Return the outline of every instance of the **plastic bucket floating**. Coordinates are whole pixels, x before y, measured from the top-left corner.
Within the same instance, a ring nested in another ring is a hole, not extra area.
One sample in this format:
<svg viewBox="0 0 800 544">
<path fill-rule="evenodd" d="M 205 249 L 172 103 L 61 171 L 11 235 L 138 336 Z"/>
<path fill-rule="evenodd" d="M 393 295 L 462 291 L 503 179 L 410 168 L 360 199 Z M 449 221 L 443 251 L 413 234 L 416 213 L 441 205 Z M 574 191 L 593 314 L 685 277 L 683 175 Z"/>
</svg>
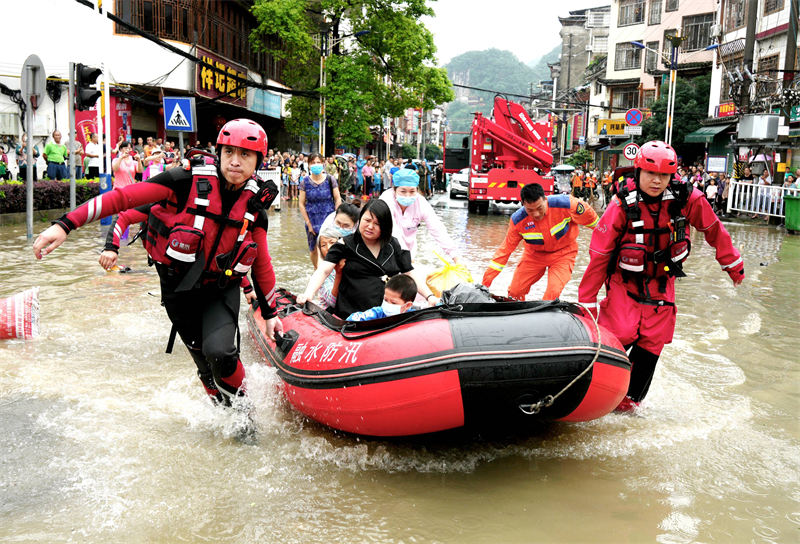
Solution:
<svg viewBox="0 0 800 544">
<path fill-rule="evenodd" d="M 30 339 L 39 335 L 39 302 L 38 298 L 39 288 L 35 287 L 7 298 L 0 298 L 0 339 Z"/>
</svg>

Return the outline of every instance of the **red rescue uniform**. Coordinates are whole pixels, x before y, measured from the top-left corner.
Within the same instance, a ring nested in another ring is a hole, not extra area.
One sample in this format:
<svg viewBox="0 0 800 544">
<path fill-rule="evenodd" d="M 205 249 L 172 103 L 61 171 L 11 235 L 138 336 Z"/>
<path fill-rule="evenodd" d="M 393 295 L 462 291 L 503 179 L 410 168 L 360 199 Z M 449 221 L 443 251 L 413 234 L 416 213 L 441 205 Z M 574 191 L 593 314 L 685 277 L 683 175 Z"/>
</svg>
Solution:
<svg viewBox="0 0 800 544">
<path fill-rule="evenodd" d="M 675 275 L 682 275 L 682 264 L 689 252 L 688 240 L 689 224 L 704 234 L 707 242 L 716 249 L 716 260 L 733 279 L 743 268 L 741 255 L 733 245 L 730 236 L 700 191 L 685 186 L 683 199 L 672 190 L 679 188 L 679 182 L 674 182 L 661 196 L 646 202 L 637 193 L 633 180 L 628 180 L 627 189 L 612 199 L 593 233 L 590 248 L 590 261 L 579 287 L 579 302 L 597 312 L 597 294 L 602 284 L 606 285 L 606 298 L 600 302 L 598 322 L 616 335 L 622 344 L 637 351 L 631 354 L 631 361 L 642 359 L 634 364 L 628 396 L 638 403 L 646 394 L 658 358 L 664 346 L 672 341 L 676 322 L 675 293 Z M 635 226 L 628 212 L 628 206 L 639 206 L 639 220 Z M 627 205 L 619 199 L 627 197 Z"/>
<path fill-rule="evenodd" d="M 508 296 L 522 301 L 532 286 L 547 272 L 548 276 L 547 287 L 542 299 L 551 300 L 558 298 L 571 277 L 578 251 L 577 240 L 579 225 L 594 228 L 599 219 L 595 211 L 584 202 L 569 195 L 546 196 L 548 209 L 543 220 L 534 222 L 523 207 L 512 215 L 504 242 L 496 251 L 483 277 L 482 284 L 489 287 L 494 279 L 503 269 L 521 241 L 525 241 L 524 253 L 512 279 L 508 292 Z"/>
</svg>

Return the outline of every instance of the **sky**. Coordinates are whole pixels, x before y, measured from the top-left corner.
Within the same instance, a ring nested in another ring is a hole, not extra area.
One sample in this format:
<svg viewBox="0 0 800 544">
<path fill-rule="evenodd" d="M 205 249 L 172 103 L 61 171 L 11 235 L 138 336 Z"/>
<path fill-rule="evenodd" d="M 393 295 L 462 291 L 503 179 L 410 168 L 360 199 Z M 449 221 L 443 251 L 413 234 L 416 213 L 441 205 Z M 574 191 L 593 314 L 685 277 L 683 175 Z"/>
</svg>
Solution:
<svg viewBox="0 0 800 544">
<path fill-rule="evenodd" d="M 437 49 L 437 57 L 441 67 L 454 57 L 468 51 L 494 48 L 512 51 L 524 64 L 537 60 L 560 43 L 559 33 L 561 26 L 558 21 L 558 16 L 568 16 L 570 10 L 575 10 L 610 5 L 610 0 L 491 0 L 487 1 L 467 0 L 438 0 L 428 2 L 436 13 L 436 17 L 424 19 L 426 27 L 432 31 Z"/>
</svg>

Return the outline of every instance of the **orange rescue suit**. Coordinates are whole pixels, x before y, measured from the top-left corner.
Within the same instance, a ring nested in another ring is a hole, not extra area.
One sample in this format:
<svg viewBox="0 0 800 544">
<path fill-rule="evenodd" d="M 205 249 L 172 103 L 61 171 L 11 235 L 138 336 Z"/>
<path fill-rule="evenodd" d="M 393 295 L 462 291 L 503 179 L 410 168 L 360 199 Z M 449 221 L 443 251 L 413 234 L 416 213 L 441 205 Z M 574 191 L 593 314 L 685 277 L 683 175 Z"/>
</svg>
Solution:
<svg viewBox="0 0 800 544">
<path fill-rule="evenodd" d="M 526 242 L 522 258 L 514 274 L 508 293 L 509 297 L 523 300 L 532 285 L 548 272 L 547 288 L 542 299 L 549 300 L 558 298 L 571 276 L 578 250 L 577 243 L 578 225 L 594 228 L 599 219 L 593 208 L 581 200 L 568 195 L 546 196 L 548 208 L 544 219 L 535 223 L 523 207 L 514 213 L 511 217 L 504 242 L 496 251 L 483 277 L 482 284 L 489 287 L 495 278 L 503 269 L 521 241 Z"/>
</svg>

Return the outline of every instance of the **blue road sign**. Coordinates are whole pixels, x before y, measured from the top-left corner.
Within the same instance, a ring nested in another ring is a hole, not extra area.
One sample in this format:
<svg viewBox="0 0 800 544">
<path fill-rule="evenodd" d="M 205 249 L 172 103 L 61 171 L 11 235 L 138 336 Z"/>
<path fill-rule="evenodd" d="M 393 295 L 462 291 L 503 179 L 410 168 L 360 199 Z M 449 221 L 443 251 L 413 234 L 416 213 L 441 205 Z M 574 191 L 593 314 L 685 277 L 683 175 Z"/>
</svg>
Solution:
<svg viewBox="0 0 800 544">
<path fill-rule="evenodd" d="M 166 131 L 196 132 L 196 124 L 195 101 L 194 97 L 163 97 L 163 104 L 164 119 Z"/>
<path fill-rule="evenodd" d="M 636 126 L 642 122 L 643 118 L 642 112 L 638 109 L 632 108 L 626 111 L 625 118 L 627 125 Z"/>
</svg>

